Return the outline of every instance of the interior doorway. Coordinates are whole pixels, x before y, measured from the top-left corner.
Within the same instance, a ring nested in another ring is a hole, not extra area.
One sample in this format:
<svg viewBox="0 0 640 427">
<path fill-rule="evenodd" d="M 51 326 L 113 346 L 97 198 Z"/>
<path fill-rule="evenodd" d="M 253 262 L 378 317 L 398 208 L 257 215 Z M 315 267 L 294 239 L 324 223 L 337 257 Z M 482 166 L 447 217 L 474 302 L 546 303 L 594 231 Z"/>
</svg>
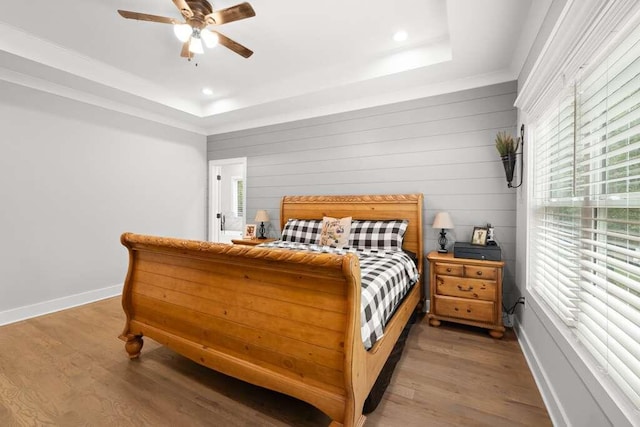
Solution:
<svg viewBox="0 0 640 427">
<path fill-rule="evenodd" d="M 209 160 L 209 213 L 208 217 L 209 241 L 230 243 L 232 239 L 242 238 L 246 214 L 246 162 L 246 158 L 238 158 L 214 160 Z"/>
</svg>

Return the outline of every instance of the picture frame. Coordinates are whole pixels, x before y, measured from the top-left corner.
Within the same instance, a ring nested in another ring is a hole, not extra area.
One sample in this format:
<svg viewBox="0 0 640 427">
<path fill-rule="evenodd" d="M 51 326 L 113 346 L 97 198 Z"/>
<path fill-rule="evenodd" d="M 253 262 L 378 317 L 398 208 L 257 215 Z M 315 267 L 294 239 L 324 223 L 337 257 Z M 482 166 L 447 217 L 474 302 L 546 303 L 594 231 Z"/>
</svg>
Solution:
<svg viewBox="0 0 640 427">
<path fill-rule="evenodd" d="M 244 228 L 243 239 L 251 240 L 256 239 L 256 225 L 254 224 L 246 224 Z"/>
<path fill-rule="evenodd" d="M 474 245 L 485 246 L 487 245 L 488 228 L 486 227 L 474 227 L 470 243 Z"/>
</svg>

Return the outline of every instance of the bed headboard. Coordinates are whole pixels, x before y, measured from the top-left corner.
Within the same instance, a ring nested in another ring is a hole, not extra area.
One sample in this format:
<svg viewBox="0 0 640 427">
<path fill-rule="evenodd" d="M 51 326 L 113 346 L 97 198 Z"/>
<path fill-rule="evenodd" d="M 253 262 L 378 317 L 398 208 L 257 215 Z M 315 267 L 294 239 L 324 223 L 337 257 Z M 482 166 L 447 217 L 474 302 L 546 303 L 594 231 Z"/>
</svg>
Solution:
<svg viewBox="0 0 640 427">
<path fill-rule="evenodd" d="M 281 204 L 280 223 L 281 231 L 289 218 L 304 219 L 322 219 L 325 215 L 338 218 L 350 216 L 354 219 L 367 220 L 381 220 L 404 219 L 409 221 L 403 242 L 403 248 L 417 254 L 419 260 L 422 260 L 423 252 L 423 237 L 422 220 L 423 194 L 405 194 L 401 195 L 363 195 L 341 196 L 284 196 Z"/>
</svg>

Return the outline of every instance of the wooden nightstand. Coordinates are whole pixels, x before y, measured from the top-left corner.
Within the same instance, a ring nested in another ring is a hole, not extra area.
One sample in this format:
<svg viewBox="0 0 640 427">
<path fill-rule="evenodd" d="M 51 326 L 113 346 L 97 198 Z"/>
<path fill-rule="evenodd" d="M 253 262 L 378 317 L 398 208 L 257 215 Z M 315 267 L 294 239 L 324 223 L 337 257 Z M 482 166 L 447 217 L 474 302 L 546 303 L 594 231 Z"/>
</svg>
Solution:
<svg viewBox="0 0 640 427">
<path fill-rule="evenodd" d="M 243 245 L 254 246 L 264 243 L 268 243 L 276 240 L 278 239 L 269 238 L 265 239 L 232 239 L 232 243 L 237 244 Z"/>
<path fill-rule="evenodd" d="M 428 315 L 431 326 L 439 326 L 442 320 L 477 326 L 489 329 L 490 335 L 495 338 L 502 338 L 505 329 L 502 322 L 502 281 L 504 261 L 489 261 L 460 258 L 454 258 L 452 253 L 444 254 L 433 251 L 426 256 L 429 261 L 430 289 L 430 311 Z"/>
</svg>

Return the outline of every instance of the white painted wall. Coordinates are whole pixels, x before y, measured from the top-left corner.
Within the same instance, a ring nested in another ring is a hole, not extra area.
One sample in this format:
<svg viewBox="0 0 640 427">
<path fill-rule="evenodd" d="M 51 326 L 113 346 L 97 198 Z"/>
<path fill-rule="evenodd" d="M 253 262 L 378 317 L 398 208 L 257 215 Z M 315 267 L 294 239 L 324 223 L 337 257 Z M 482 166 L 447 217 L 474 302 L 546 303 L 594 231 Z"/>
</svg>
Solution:
<svg viewBox="0 0 640 427">
<path fill-rule="evenodd" d="M 118 241 L 124 231 L 190 238 L 205 239 L 206 189 L 206 137 L 4 82 L 0 83 L 0 324 L 119 293 L 126 274 L 128 259 L 126 250 Z"/>
</svg>

